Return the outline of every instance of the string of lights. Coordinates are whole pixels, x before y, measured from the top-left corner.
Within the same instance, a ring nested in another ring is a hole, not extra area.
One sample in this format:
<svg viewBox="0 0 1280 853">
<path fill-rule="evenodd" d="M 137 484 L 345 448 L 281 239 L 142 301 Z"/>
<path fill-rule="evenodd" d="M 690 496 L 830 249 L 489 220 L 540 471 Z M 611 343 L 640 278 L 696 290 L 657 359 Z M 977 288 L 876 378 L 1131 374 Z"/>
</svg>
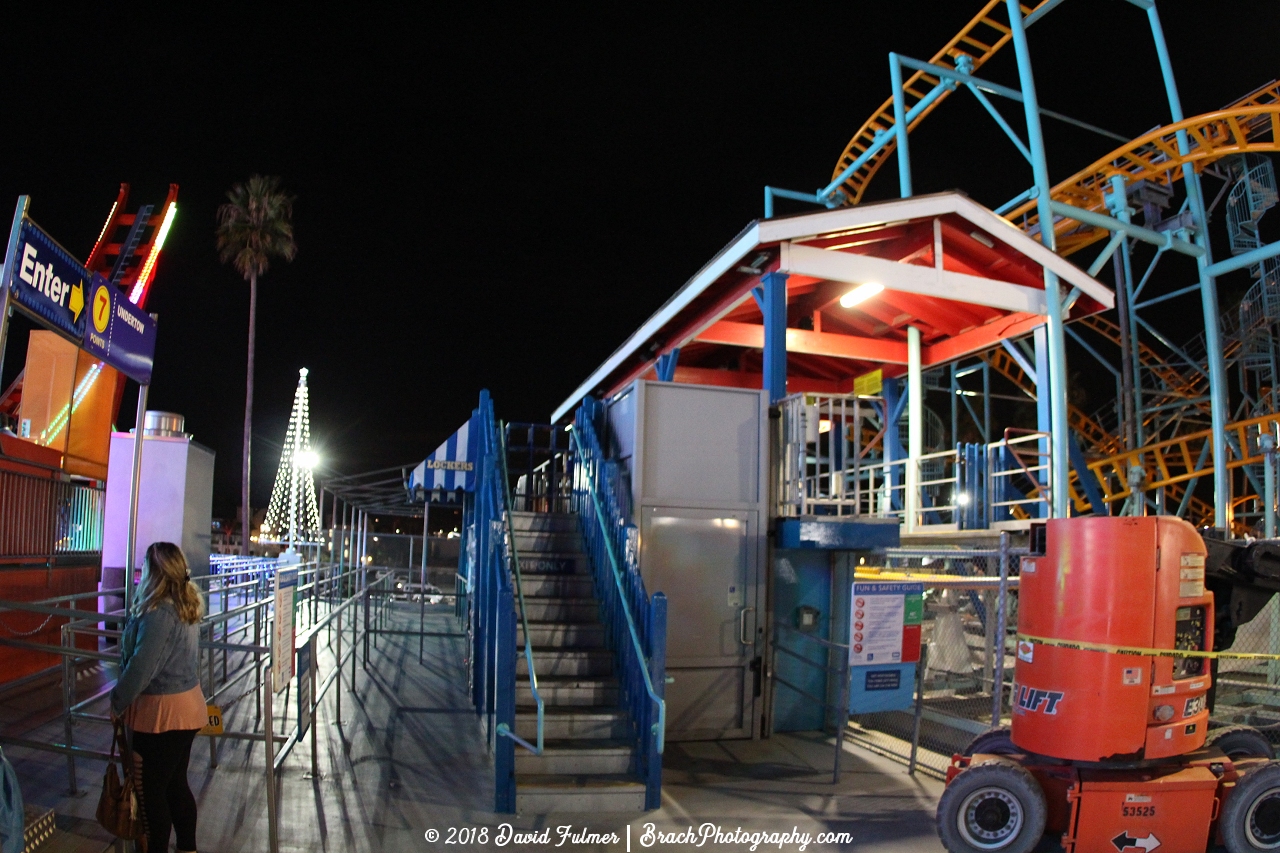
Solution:
<svg viewBox="0 0 1280 853">
<path fill-rule="evenodd" d="M 290 545 L 314 543 L 320 534 L 320 519 L 313 473 L 319 456 L 311 449 L 309 415 L 308 369 L 302 368 L 299 372 L 299 379 L 269 505 L 258 539 L 259 543 L 277 543 Z"/>
</svg>

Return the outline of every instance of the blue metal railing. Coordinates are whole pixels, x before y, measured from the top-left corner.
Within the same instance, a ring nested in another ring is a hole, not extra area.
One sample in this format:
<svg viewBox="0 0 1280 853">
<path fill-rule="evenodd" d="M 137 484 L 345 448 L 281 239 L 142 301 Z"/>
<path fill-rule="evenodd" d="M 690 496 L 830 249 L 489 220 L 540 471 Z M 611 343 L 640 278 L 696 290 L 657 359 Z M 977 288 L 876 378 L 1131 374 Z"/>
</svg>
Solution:
<svg viewBox="0 0 1280 853">
<path fill-rule="evenodd" d="M 514 584 L 519 604 L 519 612 L 524 638 L 524 652 L 532 697 L 535 701 L 537 722 L 536 735 L 536 748 L 519 737 L 504 723 L 498 726 L 499 734 L 509 737 L 535 754 L 542 755 L 544 748 L 545 704 L 540 694 L 532 650 L 531 636 L 527 616 L 519 557 L 515 544 L 515 535 L 512 518 L 510 484 L 511 480 L 507 464 L 506 430 L 499 425 L 500 459 L 502 489 L 501 494 L 504 504 L 505 531 L 509 548 L 509 560 L 514 577 Z"/>
<path fill-rule="evenodd" d="M 515 595 L 512 582 L 513 545 L 508 526 L 507 491 L 502 455 L 504 447 L 488 390 L 481 392 L 477 414 L 476 490 L 466 528 L 464 545 L 468 574 L 472 699 L 494 756 L 495 776 L 495 812 L 514 813 L 516 806 L 515 762 L 514 747 L 517 742 L 536 752 L 541 746 L 541 724 L 536 748 L 515 735 L 516 646 L 517 642 Z"/>
<path fill-rule="evenodd" d="M 594 587 L 606 633 L 618 663 L 621 702 L 628 711 L 635 735 L 638 770 L 646 786 L 646 810 L 660 807 L 661 759 L 665 743 L 666 596 L 659 591 L 648 597 L 638 567 L 637 530 L 617 498 L 616 480 L 619 475 L 615 464 L 605 460 L 595 426 L 600 403 L 588 398 L 576 413 L 571 433 L 576 460 L 573 469 L 573 506 L 579 517 L 594 576 Z"/>
</svg>

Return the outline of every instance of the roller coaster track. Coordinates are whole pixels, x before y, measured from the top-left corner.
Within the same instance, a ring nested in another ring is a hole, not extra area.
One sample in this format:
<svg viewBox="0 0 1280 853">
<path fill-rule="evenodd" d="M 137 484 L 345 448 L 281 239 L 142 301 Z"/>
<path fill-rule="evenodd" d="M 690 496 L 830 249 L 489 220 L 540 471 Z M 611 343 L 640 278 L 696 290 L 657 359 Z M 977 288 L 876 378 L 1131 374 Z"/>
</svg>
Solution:
<svg viewBox="0 0 1280 853">
<path fill-rule="evenodd" d="M 1205 430 L 1146 445 L 1136 450 L 1120 452 L 1086 464 L 1098 479 L 1106 503 L 1120 502 L 1131 495 L 1126 472 L 1130 467 L 1141 466 L 1147 473 L 1144 491 L 1165 487 L 1167 500 L 1179 501 L 1189 481 L 1212 475 L 1215 469 L 1210 454 L 1205 452 L 1205 445 L 1211 441 L 1213 430 Z M 1225 431 L 1234 450 L 1238 450 L 1226 464 L 1229 470 L 1262 463 L 1263 457 L 1258 447 L 1257 437 L 1260 430 L 1272 429 L 1280 420 L 1280 413 L 1271 413 L 1229 424 Z M 1192 498 L 1188 503 L 1188 517 L 1201 523 L 1213 523 L 1213 506 Z M 1077 495 L 1073 476 L 1073 497 L 1080 508 L 1087 509 L 1087 502 Z M 1237 504 L 1248 500 L 1253 496 L 1244 496 Z"/>
<path fill-rule="evenodd" d="M 992 16 L 997 9 L 1003 10 L 1007 4 L 1002 0 L 989 0 L 975 17 L 930 60 L 931 65 L 954 66 L 961 56 L 972 58 L 972 69 L 976 71 L 1011 40 L 1011 27 Z M 834 181 L 894 126 L 894 104 L 891 96 L 863 125 L 847 145 L 831 175 Z M 871 180 L 896 149 L 896 141 L 891 139 L 845 180 L 838 191 L 847 205 L 858 204 Z M 941 81 L 935 76 L 918 70 L 904 81 L 904 91 L 907 111 L 918 103 Z M 951 93 L 945 89 L 909 123 L 908 130 L 914 128 Z M 1043 6 L 1047 0 L 1033 6 L 1021 5 L 1024 16 Z"/>
<path fill-rule="evenodd" d="M 1099 423 L 1077 407 L 1069 405 L 1068 420 L 1070 427 L 1080 434 L 1093 449 L 1102 454 L 1106 455 L 1123 450 L 1123 441 L 1117 438 Z M 997 348 L 981 354 L 981 358 L 994 370 L 1008 379 L 1030 396 L 1034 396 L 1035 386 L 1015 359 L 1004 348 Z"/>
<path fill-rule="evenodd" d="M 1098 213 L 1107 214 L 1104 194 L 1109 191 L 1111 176 L 1120 175 L 1129 183 L 1144 180 L 1167 186 L 1183 177 L 1181 165 L 1190 162 L 1198 172 L 1222 157 L 1253 152 L 1280 152 L 1280 83 L 1273 81 L 1235 104 L 1221 110 L 1200 115 L 1153 130 L 1120 147 L 1054 187 L 1050 192 L 1053 200 Z M 1107 229 L 1081 224 L 1066 218 L 1054 218 L 1058 254 L 1068 255 L 1109 236 Z M 1015 208 L 1005 216 L 1028 232 L 1039 230 L 1034 198 Z M 1179 153 L 1177 138 L 1178 131 L 1187 131 L 1188 153 Z"/>
<path fill-rule="evenodd" d="M 1155 129 L 1124 144 L 1052 188 L 1051 199 L 1097 213 L 1108 214 L 1105 197 L 1112 177 L 1121 175 L 1127 184 L 1144 180 L 1166 186 L 1182 179 L 1184 163 L 1200 172 L 1223 157 L 1247 153 L 1280 151 L 1280 83 L 1273 81 L 1230 106 Z M 1136 465 L 1148 471 L 1144 489 L 1164 488 L 1166 499 L 1180 505 L 1191 482 L 1213 474 L 1212 460 L 1196 468 L 1212 430 L 1198 431 L 1127 451 L 1121 440 L 1095 419 L 1072 405 L 1067 421 L 1100 457 L 1086 464 L 1101 484 L 1105 504 L 1129 498 L 1127 470 Z M 896 150 L 896 140 L 883 138 L 895 125 L 892 96 L 857 130 L 832 171 L 834 181 L 877 144 L 883 145 L 845 179 L 837 191 L 843 205 L 859 204 L 874 176 Z M 989 0 L 958 34 L 930 59 L 931 64 L 954 67 L 965 56 L 975 72 L 1012 40 L 1010 27 L 993 16 L 1004 2 Z M 1206 379 L 1199 370 L 1181 371 L 1144 343 L 1138 342 L 1139 363 L 1164 387 L 1153 389 L 1202 410 Z M 1053 224 L 1058 254 L 1069 255 L 1109 236 L 1107 229 L 1056 216 Z M 1232 470 L 1263 461 L 1248 439 L 1261 426 L 1280 422 L 1280 414 L 1269 414 L 1227 426 L 1240 452 L 1226 466 Z M 1029 393 L 1035 392 L 1022 367 L 1005 351 L 997 348 L 983 355 L 984 362 Z M 937 76 L 918 70 L 903 82 L 907 113 L 941 82 Z M 1034 197 L 1010 211 L 1005 217 L 1032 235 L 1040 230 Z M 1095 315 L 1078 321 L 1116 345 L 1120 343 L 1120 329 L 1112 322 Z M 1186 499 L 1186 516 L 1202 523 L 1213 523 L 1213 505 L 1193 497 Z M 908 132 L 920 124 L 953 90 L 944 88 L 909 121 Z M 1087 512 L 1089 508 L 1073 469 L 1069 484 L 1076 507 Z M 1024 17 L 1043 7 L 1047 0 L 1032 5 L 1020 5 Z M 1179 151 L 1178 133 L 1186 132 L 1187 153 Z M 1240 345 L 1238 340 L 1228 339 L 1228 356 Z M 1232 502 L 1238 506 L 1251 498 L 1246 496 Z"/>
</svg>

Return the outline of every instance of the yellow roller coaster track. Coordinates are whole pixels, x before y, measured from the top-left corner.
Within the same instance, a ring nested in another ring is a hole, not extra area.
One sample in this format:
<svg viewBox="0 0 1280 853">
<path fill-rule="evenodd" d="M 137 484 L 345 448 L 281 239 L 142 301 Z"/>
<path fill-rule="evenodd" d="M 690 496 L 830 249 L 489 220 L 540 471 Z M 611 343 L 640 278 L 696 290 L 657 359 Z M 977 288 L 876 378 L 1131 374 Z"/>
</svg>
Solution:
<svg viewBox="0 0 1280 853">
<path fill-rule="evenodd" d="M 1128 183 L 1144 180 L 1167 186 L 1183 177 L 1181 166 L 1190 162 L 1198 172 L 1222 157 L 1253 152 L 1274 152 L 1280 150 L 1280 84 L 1274 81 L 1230 107 L 1158 128 L 1120 147 L 1054 187 L 1050 193 L 1053 200 L 1098 213 L 1107 214 L 1104 195 L 1109 189 L 1111 176 L 1122 175 Z M 1081 224 L 1066 218 L 1058 218 L 1054 223 L 1058 253 L 1068 255 L 1108 236 L 1107 229 Z M 1010 211 L 1006 217 L 1026 231 L 1037 225 L 1036 202 L 1031 200 Z M 1189 144 L 1186 155 L 1179 153 L 1176 134 L 1186 130 Z"/>
<path fill-rule="evenodd" d="M 975 72 L 1011 40 L 1010 26 L 993 17 L 994 11 L 1005 8 L 1005 0 L 989 0 L 974 18 L 929 61 L 933 65 L 953 66 L 961 56 L 970 56 Z M 832 176 L 833 180 L 837 178 L 876 142 L 878 138 L 894 126 L 893 98 L 889 97 L 864 124 L 851 140 L 839 159 Z M 876 173 L 896 149 L 896 141 L 891 140 L 845 181 L 839 189 L 846 204 L 856 204 L 861 201 L 866 188 Z M 935 76 L 918 70 L 904 81 L 904 92 L 908 111 L 920 101 L 940 80 Z M 907 126 L 913 129 L 951 93 L 945 90 Z M 1043 6 L 1042 2 L 1033 6 L 1021 5 L 1024 16 Z"/>
<path fill-rule="evenodd" d="M 1122 175 L 1127 183 L 1144 180 L 1167 186 L 1183 178 L 1182 167 L 1187 162 L 1198 172 L 1224 157 L 1248 152 L 1280 152 L 1280 82 L 1272 81 L 1229 107 L 1155 129 L 1123 145 L 1052 188 L 1051 199 L 1098 213 L 1108 213 L 1104 198 L 1113 176 Z M 1129 497 L 1127 469 L 1140 464 L 1147 472 L 1146 489 L 1165 488 L 1166 500 L 1179 504 L 1190 481 L 1213 474 L 1212 462 L 1197 471 L 1195 458 L 1213 433 L 1208 429 L 1127 451 L 1120 449 L 1120 440 L 1085 413 L 1071 406 L 1069 422 L 1102 458 L 1087 464 L 1103 489 L 1103 501 L 1109 504 Z M 970 57 L 975 72 L 1011 40 L 1010 27 L 992 15 L 1006 4 L 1000 0 L 989 0 L 975 17 L 930 60 L 931 64 L 954 66 L 962 56 Z M 836 179 L 895 125 L 892 96 L 861 127 L 844 150 L 831 175 Z M 1190 400 L 1202 395 L 1204 380 L 1197 371 L 1180 372 L 1147 345 L 1139 343 L 1139 359 L 1176 395 Z M 859 204 L 872 178 L 897 148 L 892 138 L 842 183 L 839 191 L 845 204 Z M 1059 217 L 1054 222 L 1058 253 L 1068 255 L 1107 237 L 1108 230 Z M 1249 447 L 1249 435 L 1260 427 L 1280 422 L 1280 414 L 1272 414 L 1228 425 L 1245 456 L 1228 461 L 1228 470 L 1260 462 L 1262 457 Z M 1021 367 L 1003 350 L 993 350 L 982 357 L 998 372 L 1025 389 L 1030 384 Z M 936 76 L 918 70 L 903 83 L 908 112 L 940 82 Z M 1005 218 L 1026 231 L 1039 230 L 1034 198 L 1011 210 Z M 1213 523 L 1213 505 L 1193 497 L 1187 501 L 1187 515 L 1203 524 Z M 1120 339 L 1118 326 L 1096 315 L 1081 322 L 1118 345 Z M 1089 506 L 1073 470 L 1068 484 L 1076 507 L 1086 512 Z M 908 130 L 914 129 L 951 93 L 945 90 L 910 122 Z M 1185 130 L 1189 149 L 1181 154 L 1176 135 Z M 1033 6 L 1021 5 L 1024 17 L 1045 5 L 1045 0 Z M 1238 507 L 1252 498 L 1245 495 L 1232 501 Z"/>
<path fill-rule="evenodd" d="M 1075 406 L 1069 406 L 1068 420 L 1070 427 L 1080 433 L 1091 448 L 1102 454 L 1110 454 L 1123 449 L 1123 441 L 1113 435 L 1099 423 Z M 1008 379 L 1029 395 L 1035 395 L 1034 384 L 1014 358 L 1001 347 L 982 353 L 980 357 L 994 370 Z"/>
<path fill-rule="evenodd" d="M 1198 172 L 1224 156 L 1253 152 L 1280 151 L 1280 83 L 1273 81 L 1223 110 L 1200 115 L 1153 130 L 1125 144 L 1051 189 L 1051 199 L 1099 213 L 1107 213 L 1104 197 L 1112 175 L 1123 175 L 1128 183 L 1146 179 L 1166 186 L 1182 178 L 1181 165 L 1189 161 Z M 977 15 L 929 61 L 934 65 L 953 66 L 961 56 L 971 57 L 975 72 L 1011 40 L 1010 27 L 992 16 L 996 10 L 1006 8 L 1003 0 L 989 0 Z M 895 125 L 892 96 L 859 128 L 838 160 L 832 174 L 834 180 Z M 897 147 L 892 138 L 879 151 L 844 181 L 839 190 L 846 204 L 859 204 L 869 183 Z M 1084 225 L 1069 219 L 1057 219 L 1054 224 L 1059 254 L 1068 255 L 1108 236 L 1105 229 Z M 940 80 L 935 76 L 918 70 L 904 81 L 906 108 L 909 112 Z M 1036 227 L 1035 200 L 1029 200 L 1007 214 L 1008 219 L 1026 230 Z M 945 90 L 907 126 L 913 130 L 951 93 Z M 1177 132 L 1186 130 L 1189 146 L 1185 156 L 1178 151 Z M 1024 17 L 1045 5 L 1021 5 Z"/>
<path fill-rule="evenodd" d="M 1130 467 L 1140 466 L 1148 473 L 1144 489 L 1166 488 L 1166 500 L 1179 503 L 1188 482 L 1203 477 L 1211 477 L 1215 470 L 1210 454 L 1204 454 L 1205 444 L 1211 440 L 1213 430 L 1205 430 L 1146 445 L 1138 450 L 1125 451 L 1091 462 L 1087 466 L 1098 479 L 1105 503 L 1121 502 L 1131 494 L 1126 474 Z M 1231 470 L 1263 462 L 1263 457 L 1257 446 L 1257 436 L 1260 430 L 1272 429 L 1280 420 L 1280 413 L 1269 414 L 1229 424 L 1225 430 L 1241 453 L 1227 462 L 1227 468 Z M 1203 523 L 1212 523 L 1213 509 L 1211 505 L 1193 498 L 1188 504 L 1188 517 Z M 1088 502 L 1079 494 L 1073 471 L 1071 483 L 1073 500 L 1080 509 L 1087 510 Z M 1242 496 L 1233 502 L 1237 505 L 1248 500 L 1253 496 Z M 1206 459 L 1204 467 L 1196 468 L 1202 454 Z"/>
</svg>

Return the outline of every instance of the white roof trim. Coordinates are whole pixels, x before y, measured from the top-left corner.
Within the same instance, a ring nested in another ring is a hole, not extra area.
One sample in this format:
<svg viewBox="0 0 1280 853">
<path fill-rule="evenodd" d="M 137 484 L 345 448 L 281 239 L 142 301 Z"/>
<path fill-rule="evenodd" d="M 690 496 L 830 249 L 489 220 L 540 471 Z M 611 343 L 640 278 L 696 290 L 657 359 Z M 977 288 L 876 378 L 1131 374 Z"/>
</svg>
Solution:
<svg viewBox="0 0 1280 853">
<path fill-rule="evenodd" d="M 551 422 L 555 423 L 570 411 L 629 356 L 673 317 L 687 306 L 723 274 L 737 265 L 755 248 L 766 243 L 785 243 L 822 234 L 883 223 L 922 219 L 947 214 L 957 214 L 1028 257 L 1107 308 L 1114 307 L 1114 294 L 1110 289 L 1064 258 L 1051 251 L 1008 221 L 962 194 L 953 192 L 928 195 L 755 222 L 723 249 L 635 332 L 570 395 L 553 413 Z M 686 341 L 668 343 L 677 347 Z M 721 317 L 708 320 L 708 326 Z"/>
</svg>

